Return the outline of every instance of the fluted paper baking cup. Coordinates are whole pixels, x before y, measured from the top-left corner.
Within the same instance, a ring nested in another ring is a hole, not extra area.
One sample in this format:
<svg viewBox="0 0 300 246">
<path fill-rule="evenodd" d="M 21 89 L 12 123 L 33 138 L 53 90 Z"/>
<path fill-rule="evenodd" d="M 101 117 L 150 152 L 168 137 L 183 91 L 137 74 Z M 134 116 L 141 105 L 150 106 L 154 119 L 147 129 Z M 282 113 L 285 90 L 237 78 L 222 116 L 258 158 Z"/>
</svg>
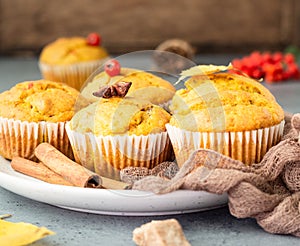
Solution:
<svg viewBox="0 0 300 246">
<path fill-rule="evenodd" d="M 39 68 L 42 74 L 43 78 L 48 80 L 65 83 L 74 88 L 80 90 L 83 85 L 92 73 L 106 62 L 109 58 L 102 59 L 93 61 L 91 61 L 78 63 L 74 64 L 66 65 L 50 65 L 40 62 L 39 63 Z"/>
<path fill-rule="evenodd" d="M 73 160 L 73 152 L 67 135 L 65 129 L 65 122 L 54 123 L 48 122 L 30 122 L 11 119 L 4 118 L 0 117 L 0 154 L 7 159 L 11 159 L 15 156 L 19 156 L 28 159 L 34 160 L 34 150 L 40 143 L 44 142 L 48 142 L 67 156 Z"/>
<path fill-rule="evenodd" d="M 118 180 L 120 179 L 120 170 L 128 166 L 152 168 L 164 161 L 170 160 L 173 154 L 171 144 L 167 132 L 139 136 L 135 135 L 100 136 L 96 136 L 91 133 L 79 133 L 70 129 L 69 124 L 66 124 L 66 130 L 68 135 L 74 152 L 75 160 L 90 170 L 95 172 L 102 176 Z"/>
<path fill-rule="evenodd" d="M 277 125 L 267 128 L 248 131 L 232 132 L 193 132 L 178 128 L 169 124 L 166 125 L 167 131 L 169 135 L 174 151 L 177 163 L 181 167 L 183 164 L 189 157 L 192 152 L 200 148 L 211 149 L 237 160 L 241 161 L 247 165 L 260 162 L 267 151 L 279 142 L 283 134 L 284 125 L 284 121 L 283 121 Z"/>
</svg>

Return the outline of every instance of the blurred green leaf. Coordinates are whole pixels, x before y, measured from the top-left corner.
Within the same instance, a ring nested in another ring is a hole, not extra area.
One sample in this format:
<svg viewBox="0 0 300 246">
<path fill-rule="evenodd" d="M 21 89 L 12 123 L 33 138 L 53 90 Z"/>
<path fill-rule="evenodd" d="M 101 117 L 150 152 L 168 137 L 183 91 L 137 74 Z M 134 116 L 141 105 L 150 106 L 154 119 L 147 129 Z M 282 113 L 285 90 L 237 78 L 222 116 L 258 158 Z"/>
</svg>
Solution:
<svg viewBox="0 0 300 246">
<path fill-rule="evenodd" d="M 300 48 L 294 45 L 290 45 L 286 47 L 284 51 L 284 53 L 290 53 L 294 54 L 295 57 L 298 64 L 300 64 Z"/>
</svg>

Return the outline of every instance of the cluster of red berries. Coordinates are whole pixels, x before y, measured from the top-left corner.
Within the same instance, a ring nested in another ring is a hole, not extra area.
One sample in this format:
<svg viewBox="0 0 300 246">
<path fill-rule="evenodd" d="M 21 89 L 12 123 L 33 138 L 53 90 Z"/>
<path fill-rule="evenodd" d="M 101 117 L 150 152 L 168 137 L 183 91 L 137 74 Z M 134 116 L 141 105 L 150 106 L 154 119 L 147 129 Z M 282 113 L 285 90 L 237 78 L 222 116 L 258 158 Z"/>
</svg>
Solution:
<svg viewBox="0 0 300 246">
<path fill-rule="evenodd" d="M 291 53 L 273 52 L 275 53 L 265 52 L 261 52 L 255 51 L 251 53 L 251 54 L 240 59 L 234 59 L 232 62 L 233 67 L 237 70 L 235 70 L 238 74 L 238 70 L 244 73 L 253 78 L 258 79 L 264 79 L 265 81 L 270 83 L 275 82 L 292 79 L 300 79 L 300 70 L 298 66 L 294 55 Z"/>
</svg>

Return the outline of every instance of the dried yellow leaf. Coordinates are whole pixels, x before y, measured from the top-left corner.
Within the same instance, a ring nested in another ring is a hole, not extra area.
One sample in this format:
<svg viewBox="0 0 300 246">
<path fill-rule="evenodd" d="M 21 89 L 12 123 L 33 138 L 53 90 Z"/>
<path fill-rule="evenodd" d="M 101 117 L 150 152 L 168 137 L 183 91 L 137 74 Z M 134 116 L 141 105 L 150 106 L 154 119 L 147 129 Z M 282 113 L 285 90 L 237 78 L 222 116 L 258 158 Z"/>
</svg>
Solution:
<svg viewBox="0 0 300 246">
<path fill-rule="evenodd" d="M 2 214 L 4 215 L 0 215 L 0 219 L 4 219 L 8 218 L 12 216 L 11 214 Z"/>
<path fill-rule="evenodd" d="M 211 65 L 213 64 L 207 65 L 199 65 L 192 67 L 189 69 L 183 71 L 179 74 L 181 75 L 179 79 L 176 83 L 176 84 L 187 77 L 198 75 L 205 75 L 212 74 L 218 72 L 225 71 L 233 68 L 232 64 L 230 62 L 227 66 L 221 65 Z"/>
<path fill-rule="evenodd" d="M 27 223 L 22 222 L 16 223 L 0 220 L 0 245 L 3 246 L 18 246 L 27 245 L 47 236 L 55 234 L 55 233 L 51 231 L 44 227 L 38 227 L 34 225 Z"/>
</svg>

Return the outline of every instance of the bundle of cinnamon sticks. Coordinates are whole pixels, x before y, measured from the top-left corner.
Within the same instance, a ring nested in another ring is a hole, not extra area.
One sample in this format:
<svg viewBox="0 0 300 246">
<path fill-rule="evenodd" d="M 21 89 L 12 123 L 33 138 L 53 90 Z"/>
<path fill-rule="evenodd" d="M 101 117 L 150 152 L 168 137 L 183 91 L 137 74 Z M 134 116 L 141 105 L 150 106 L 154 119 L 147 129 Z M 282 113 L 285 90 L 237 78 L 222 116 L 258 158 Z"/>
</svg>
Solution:
<svg viewBox="0 0 300 246">
<path fill-rule="evenodd" d="M 118 189 L 124 189 L 128 188 L 128 184 L 103 177 L 85 168 L 81 165 L 73 161 L 67 157 L 53 146 L 47 143 L 42 143 L 37 146 L 34 153 L 37 158 L 40 162 L 36 162 L 20 157 L 14 157 L 11 162 L 11 165 L 14 170 L 46 182 L 53 184 L 72 186 L 87 188 L 95 188 Z"/>
</svg>

